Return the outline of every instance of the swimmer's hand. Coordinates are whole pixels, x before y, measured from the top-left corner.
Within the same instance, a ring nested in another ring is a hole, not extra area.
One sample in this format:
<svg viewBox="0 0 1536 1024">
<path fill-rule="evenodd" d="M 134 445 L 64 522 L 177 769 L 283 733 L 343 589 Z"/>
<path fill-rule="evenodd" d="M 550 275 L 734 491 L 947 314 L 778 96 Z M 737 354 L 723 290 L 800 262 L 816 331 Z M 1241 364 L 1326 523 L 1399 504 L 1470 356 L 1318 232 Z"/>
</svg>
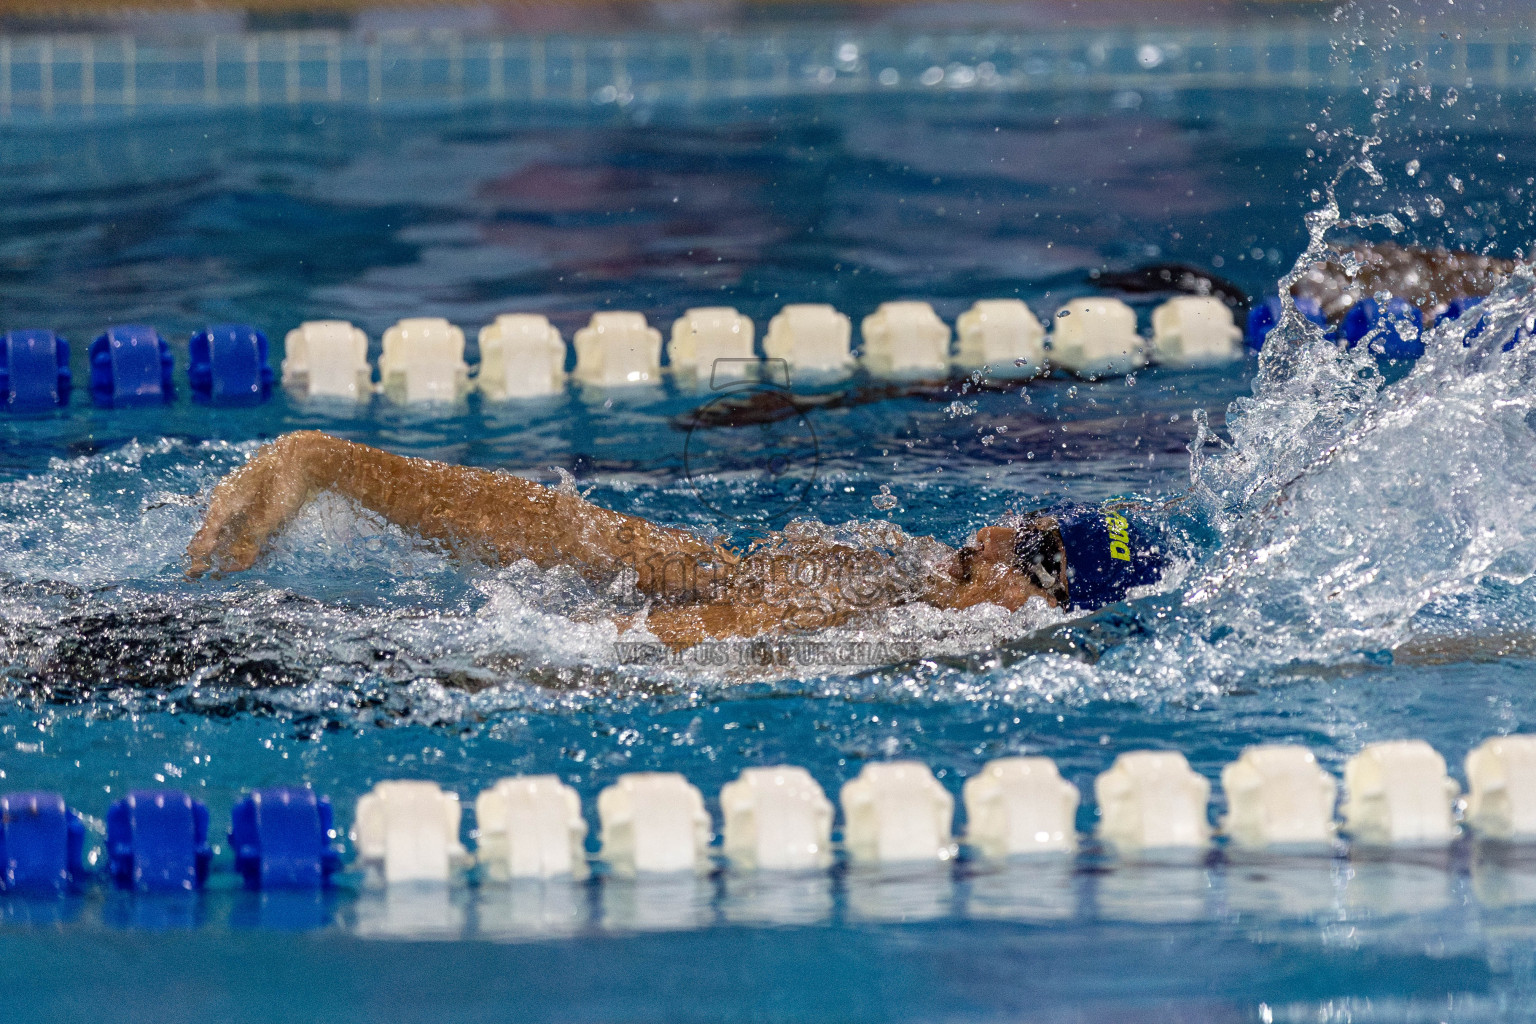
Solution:
<svg viewBox="0 0 1536 1024">
<path fill-rule="evenodd" d="M 214 488 L 203 523 L 187 549 L 189 561 L 188 575 L 194 579 L 212 571 L 217 574 L 242 571 L 253 566 L 272 536 L 296 516 L 314 492 L 308 468 L 322 435 L 305 432 L 286 435 L 273 443 L 263 446 L 245 466 L 228 475 Z"/>
</svg>

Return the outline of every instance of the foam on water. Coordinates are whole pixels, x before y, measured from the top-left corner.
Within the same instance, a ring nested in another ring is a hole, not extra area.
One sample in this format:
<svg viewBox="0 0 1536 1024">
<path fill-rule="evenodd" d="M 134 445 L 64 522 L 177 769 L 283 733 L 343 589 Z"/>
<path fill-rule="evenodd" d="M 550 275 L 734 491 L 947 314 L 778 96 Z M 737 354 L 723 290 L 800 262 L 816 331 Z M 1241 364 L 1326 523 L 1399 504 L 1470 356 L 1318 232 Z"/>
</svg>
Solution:
<svg viewBox="0 0 1536 1024">
<path fill-rule="evenodd" d="M 12 695 L 25 700 L 97 701 L 96 711 L 113 715 L 129 707 L 179 707 L 208 711 L 261 707 L 343 718 L 353 715 L 446 722 L 491 709 L 547 707 L 570 696 L 652 693 L 787 679 L 802 672 L 798 664 L 755 658 L 748 644 L 726 652 L 730 658 L 687 657 L 658 666 L 626 666 L 617 659 L 615 641 L 656 642 L 641 620 L 623 634 L 615 620 L 632 608 L 622 597 L 598 590 L 569 568 L 541 571 L 527 561 L 503 568 L 458 564 L 338 498 L 320 498 L 280 535 L 254 571 L 216 581 L 186 581 L 184 547 L 198 524 L 208 489 L 257 446 L 165 440 L 52 463 L 46 472 L 0 487 L 0 515 L 6 530 L 0 562 L 0 660 L 7 664 Z M 1061 618 L 1041 605 L 1011 613 L 991 607 L 965 613 L 914 605 L 894 610 L 882 629 L 826 629 L 814 639 L 830 646 L 886 641 L 931 656 L 961 656 Z M 832 539 L 874 544 L 885 533 L 885 524 L 805 528 Z M 832 666 L 839 675 L 868 661 L 867 654 Z"/>
<path fill-rule="evenodd" d="M 1427 355 L 1390 384 L 1366 346 L 1344 351 L 1299 317 L 1287 317 L 1272 336 L 1251 395 L 1232 403 L 1226 442 L 1207 429 L 1194 447 L 1191 498 L 1177 508 L 1193 532 L 1221 538 L 1205 561 L 1180 567 L 1161 591 L 1074 623 L 1043 607 L 952 612 L 909 604 L 874 625 L 821 631 L 813 639 L 826 644 L 883 642 L 920 655 L 816 667 L 686 658 L 659 665 L 622 665 L 615 642 L 655 640 L 639 623 L 623 634 L 614 621 L 622 603 L 567 570 L 460 566 L 340 500 L 321 499 L 284 533 L 256 571 L 216 582 L 184 580 L 184 548 L 201 515 L 199 497 L 256 445 L 167 439 L 65 460 L 0 489 L 0 572 L 5 580 L 0 650 L 16 695 L 69 700 L 111 689 L 97 711 L 170 704 L 213 711 L 255 706 L 324 718 L 452 722 L 477 713 L 628 694 L 693 693 L 757 684 L 819 694 L 994 702 L 1017 707 L 1102 700 L 1190 700 L 1292 663 L 1355 663 L 1393 649 L 1521 629 L 1531 614 L 1529 579 L 1536 567 L 1535 344 L 1503 345 L 1536 315 L 1536 277 L 1523 269 L 1465 321 L 1444 323 L 1426 332 Z M 875 543 L 879 524 L 820 530 L 845 541 Z M 1297 266 L 1320 255 L 1337 215 L 1314 217 L 1314 246 Z M 733 479 L 716 485 L 750 490 L 751 482 Z"/>
</svg>

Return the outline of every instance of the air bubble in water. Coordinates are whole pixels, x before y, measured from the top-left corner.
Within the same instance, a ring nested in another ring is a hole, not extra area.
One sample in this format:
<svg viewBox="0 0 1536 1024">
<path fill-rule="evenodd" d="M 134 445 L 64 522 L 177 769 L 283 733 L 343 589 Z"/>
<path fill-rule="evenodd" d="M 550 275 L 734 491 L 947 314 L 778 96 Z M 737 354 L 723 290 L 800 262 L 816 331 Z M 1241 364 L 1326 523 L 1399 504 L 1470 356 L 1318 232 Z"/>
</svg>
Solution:
<svg viewBox="0 0 1536 1024">
<path fill-rule="evenodd" d="M 1441 105 L 1448 108 L 1454 106 L 1457 102 L 1459 98 L 1459 94 L 1454 87 L 1450 87 L 1446 91 Z"/>
<path fill-rule="evenodd" d="M 1420 162 L 1417 158 L 1409 160 L 1406 165 L 1405 169 L 1408 176 L 1412 177 L 1417 174 L 1421 166 Z"/>
</svg>

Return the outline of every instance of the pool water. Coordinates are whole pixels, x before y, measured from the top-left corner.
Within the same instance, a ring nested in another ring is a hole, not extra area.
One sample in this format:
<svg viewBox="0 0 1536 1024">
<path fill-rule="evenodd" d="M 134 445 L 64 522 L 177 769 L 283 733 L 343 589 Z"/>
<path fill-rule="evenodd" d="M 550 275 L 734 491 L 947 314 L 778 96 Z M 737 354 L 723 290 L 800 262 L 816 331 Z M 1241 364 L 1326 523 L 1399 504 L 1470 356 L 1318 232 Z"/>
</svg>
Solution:
<svg viewBox="0 0 1536 1024">
<path fill-rule="evenodd" d="M 60 413 L 0 420 L 0 786 L 60 791 L 98 827 L 108 802 L 134 787 L 177 786 L 208 802 L 217 831 L 245 788 L 304 782 L 332 798 L 345 825 L 356 798 L 382 778 L 430 777 L 466 800 L 506 774 L 555 773 L 577 789 L 595 826 L 595 794 L 627 770 L 682 771 L 710 801 L 746 766 L 803 764 L 830 794 L 873 759 L 922 759 L 952 792 L 992 757 L 1046 753 L 1085 794 L 1078 827 L 1093 831 L 1092 780 L 1123 750 L 1177 748 L 1209 779 L 1254 742 L 1306 743 L 1333 773 L 1366 742 L 1419 736 L 1453 767 L 1484 737 L 1533 728 L 1536 643 L 1536 428 L 1531 346 L 1492 345 L 1536 310 L 1528 273 L 1491 301 L 1488 338 L 1441 327 L 1417 367 L 1385 367 L 1296 329 L 1276 339 L 1278 358 L 1084 383 L 1066 377 L 810 412 L 816 444 L 796 452 L 804 502 L 771 504 L 760 427 L 679 430 L 677 419 L 709 397 L 673 386 L 444 409 L 335 408 L 280 395 L 260 408 L 93 409 L 80 392 Z M 350 318 L 375 339 L 400 316 L 445 316 L 472 332 L 506 310 L 546 312 L 568 337 L 596 309 L 639 309 L 663 329 L 688 306 L 734 304 L 762 327 L 785 302 L 830 301 L 857 320 L 887 298 L 926 298 L 950 321 L 978 297 L 1020 296 L 1044 318 L 1100 271 L 1167 259 L 1213 267 L 1255 295 L 1267 294 L 1309 242 L 1307 218 L 1378 113 L 1370 167 L 1344 171 L 1336 191 L 1345 214 L 1397 213 L 1405 242 L 1486 247 L 1508 256 L 1530 241 L 1536 144 L 1531 96 L 1468 86 L 1456 97 L 1267 90 L 1006 96 L 972 92 L 561 111 L 490 104 L 435 111 L 319 106 L 7 128 L 0 143 L 0 324 L 58 328 L 77 352 L 109 322 L 154 322 L 186 363 L 186 335 L 209 320 L 255 322 L 275 340 L 305 318 Z M 324 898 L 240 892 L 224 874 L 199 898 L 149 899 L 95 890 L 63 901 L 0 900 L 0 963 L 17 1020 L 112 1012 L 118 1019 L 1165 1020 L 1522 1019 L 1532 1011 L 1536 864 L 1462 846 L 1441 857 L 1121 866 L 1090 849 L 1075 863 L 760 880 L 745 876 L 441 894 L 359 890 L 355 876 Z M 879 626 L 818 635 L 922 654 L 826 666 L 622 664 L 606 598 L 564 573 L 461 565 L 334 500 L 308 510 L 251 573 L 188 582 L 183 555 L 208 488 L 266 438 L 311 427 L 401 452 L 574 483 L 599 504 L 745 541 L 802 514 L 830 524 L 884 520 L 955 545 L 1007 509 L 1062 499 L 1175 498 L 1209 553 L 1161 592 L 1074 622 L 1040 611 L 902 609 Z M 685 443 L 709 454 L 706 473 L 684 459 Z"/>
</svg>

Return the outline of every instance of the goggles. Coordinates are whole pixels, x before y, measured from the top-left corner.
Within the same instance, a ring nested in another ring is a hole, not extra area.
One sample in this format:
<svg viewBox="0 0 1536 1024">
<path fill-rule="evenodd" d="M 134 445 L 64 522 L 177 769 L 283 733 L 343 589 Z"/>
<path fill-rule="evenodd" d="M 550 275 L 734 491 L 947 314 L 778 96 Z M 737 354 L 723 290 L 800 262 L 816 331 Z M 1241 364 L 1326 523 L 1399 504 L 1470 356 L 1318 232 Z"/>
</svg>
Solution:
<svg viewBox="0 0 1536 1024">
<path fill-rule="evenodd" d="M 1059 607 L 1066 607 L 1070 601 L 1065 547 L 1057 519 L 1053 516 L 1038 516 L 1024 522 L 1015 529 L 1015 539 L 1013 565 L 1036 585 L 1046 592 Z"/>
</svg>

